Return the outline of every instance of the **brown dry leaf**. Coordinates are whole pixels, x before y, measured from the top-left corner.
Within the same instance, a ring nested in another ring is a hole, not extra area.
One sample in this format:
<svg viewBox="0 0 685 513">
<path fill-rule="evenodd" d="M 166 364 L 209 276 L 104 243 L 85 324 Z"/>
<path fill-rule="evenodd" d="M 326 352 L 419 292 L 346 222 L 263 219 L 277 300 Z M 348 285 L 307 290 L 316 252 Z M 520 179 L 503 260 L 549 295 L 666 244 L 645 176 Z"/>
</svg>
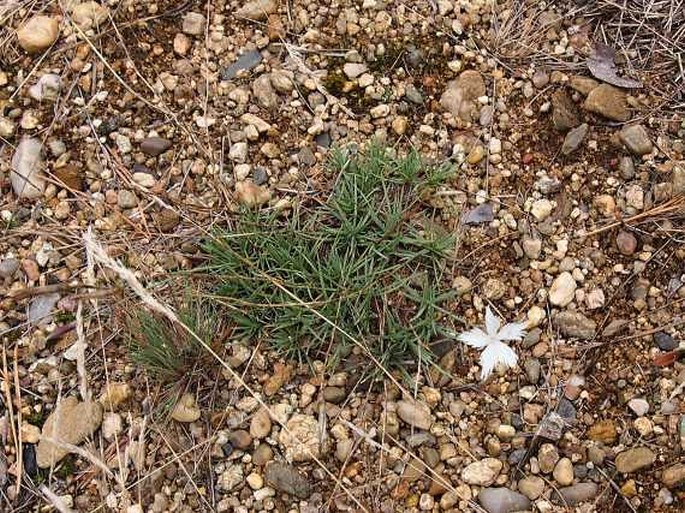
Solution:
<svg viewBox="0 0 685 513">
<path fill-rule="evenodd" d="M 602 43 L 596 43 L 593 52 L 587 61 L 588 68 L 593 76 L 598 79 L 615 86 L 623 88 L 640 88 L 644 86 L 640 81 L 628 78 L 620 77 L 617 73 L 618 69 L 615 63 L 615 59 L 616 51 L 611 47 Z"/>
</svg>

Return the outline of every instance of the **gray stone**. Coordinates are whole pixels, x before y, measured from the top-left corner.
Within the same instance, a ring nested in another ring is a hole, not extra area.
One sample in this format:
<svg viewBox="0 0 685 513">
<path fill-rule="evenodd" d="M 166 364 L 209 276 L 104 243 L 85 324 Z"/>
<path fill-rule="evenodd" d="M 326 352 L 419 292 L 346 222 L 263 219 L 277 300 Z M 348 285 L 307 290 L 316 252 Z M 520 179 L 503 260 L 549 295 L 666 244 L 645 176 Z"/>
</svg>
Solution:
<svg viewBox="0 0 685 513">
<path fill-rule="evenodd" d="M 182 25 L 182 29 L 184 33 L 191 35 L 199 36 L 204 34 L 205 30 L 206 23 L 206 19 L 204 15 L 200 13 L 194 12 L 188 12 L 183 18 Z"/>
<path fill-rule="evenodd" d="M 552 499 L 556 504 L 574 506 L 582 502 L 590 501 L 595 498 L 599 491 L 599 486 L 594 483 L 581 483 L 562 488 L 553 492 Z"/>
<path fill-rule="evenodd" d="M 627 256 L 633 255 L 637 249 L 638 243 L 637 238 L 630 232 L 623 230 L 618 232 L 616 239 L 616 245 L 620 253 Z"/>
<path fill-rule="evenodd" d="M 650 153 L 653 149 L 653 145 L 646 130 L 642 124 L 625 126 L 619 133 L 619 138 L 628 149 L 633 153 L 640 156 Z"/>
<path fill-rule="evenodd" d="M 685 163 L 678 163 L 673 167 L 671 180 L 672 184 L 672 191 L 674 195 L 681 194 L 685 193 Z"/>
<path fill-rule="evenodd" d="M 136 207 L 138 203 L 137 197 L 134 192 L 127 190 L 123 189 L 118 192 L 117 198 L 117 202 L 118 206 L 122 209 L 130 209 Z"/>
<path fill-rule="evenodd" d="M 628 407 L 634 412 L 636 416 L 640 417 L 644 416 L 648 413 L 650 406 L 649 402 L 642 398 L 632 398 L 628 403 Z"/>
<path fill-rule="evenodd" d="M 299 150 L 297 157 L 299 163 L 305 166 L 313 166 L 316 162 L 316 157 L 312 151 L 308 146 L 304 146 Z"/>
<path fill-rule="evenodd" d="M 424 100 L 423 96 L 420 91 L 412 85 L 408 85 L 405 91 L 405 97 L 412 103 L 419 105 L 423 104 Z"/>
<path fill-rule="evenodd" d="M 562 144 L 561 151 L 562 154 L 567 156 L 576 151 L 581 145 L 589 130 L 589 126 L 586 122 L 569 131 L 566 136 Z"/>
<path fill-rule="evenodd" d="M 6 258 L 0 262 L 0 278 L 4 279 L 12 277 L 16 273 L 19 268 L 20 264 L 19 260 L 15 258 Z"/>
<path fill-rule="evenodd" d="M 254 170 L 252 180 L 257 185 L 264 185 L 268 180 L 268 176 L 267 172 L 265 168 L 261 166 L 257 166 Z"/>
<path fill-rule="evenodd" d="M 658 332 L 653 335 L 655 344 L 663 351 L 671 351 L 677 348 L 679 344 L 673 337 L 668 334 L 664 332 Z"/>
<path fill-rule="evenodd" d="M 231 80 L 237 76 L 243 70 L 248 71 L 254 68 L 262 62 L 262 54 L 257 50 L 249 50 L 240 55 L 237 60 L 228 66 L 222 69 L 221 74 L 221 80 Z"/>
<path fill-rule="evenodd" d="M 277 462 L 273 462 L 267 465 L 265 472 L 265 482 L 277 490 L 289 494 L 302 499 L 306 499 L 312 494 L 312 488 L 307 478 L 294 467 L 285 463 Z"/>
<path fill-rule="evenodd" d="M 624 156 L 626 157 L 622 157 L 619 163 L 619 170 L 621 175 L 624 179 L 629 180 L 633 178 L 635 174 L 635 167 L 632 158 L 628 156 Z"/>
<path fill-rule="evenodd" d="M 524 363 L 524 369 L 529 382 L 536 385 L 540 378 L 541 370 L 541 365 L 539 359 L 535 358 L 528 358 Z"/>
<path fill-rule="evenodd" d="M 343 69 L 344 74 L 350 79 L 354 79 L 358 77 L 364 73 L 369 69 L 365 64 L 361 63 L 348 62 L 344 64 Z"/>
<path fill-rule="evenodd" d="M 596 322 L 579 312 L 563 311 L 555 315 L 553 319 L 556 326 L 564 336 L 586 340 L 590 339 L 594 336 L 596 329 Z"/>
<path fill-rule="evenodd" d="M 478 496 L 478 500 L 481 506 L 489 513 L 508 513 L 528 510 L 530 507 L 530 500 L 524 495 L 503 487 L 498 488 L 486 488 L 481 491 Z"/>
</svg>

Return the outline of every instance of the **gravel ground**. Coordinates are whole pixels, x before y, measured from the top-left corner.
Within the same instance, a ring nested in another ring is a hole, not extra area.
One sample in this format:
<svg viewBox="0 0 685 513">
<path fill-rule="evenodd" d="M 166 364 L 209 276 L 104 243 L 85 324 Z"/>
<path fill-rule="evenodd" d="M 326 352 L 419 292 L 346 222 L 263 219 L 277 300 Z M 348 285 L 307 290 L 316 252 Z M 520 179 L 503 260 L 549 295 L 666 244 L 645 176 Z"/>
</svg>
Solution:
<svg viewBox="0 0 685 513">
<path fill-rule="evenodd" d="M 352 0 L 157 1 L 119 0 L 96 2 L 30 0 L 0 5 L 0 173 L 2 232 L 0 239 L 0 333 L 3 343 L 0 408 L 0 508 L 4 511 L 170 511 L 489 511 L 683 511 L 685 500 L 685 368 L 680 362 L 684 298 L 685 123 L 683 113 L 664 100 L 667 83 L 639 68 L 634 75 L 645 87 L 621 88 L 593 77 L 586 65 L 598 19 L 584 17 L 579 2 L 553 2 L 522 19 L 515 2 Z M 415 368 L 412 383 L 390 381 L 365 389 L 348 370 L 331 373 L 323 360 L 304 365 L 285 360 L 261 343 L 245 344 L 216 335 L 228 367 L 208 374 L 198 365 L 189 372 L 187 387 L 159 414 L 164 388 L 130 361 L 119 312 L 138 307 L 113 271 L 86 257 L 82 236 L 89 226 L 100 242 L 163 300 L 175 295 L 169 272 L 191 269 L 203 261 L 197 243 L 244 205 L 285 211 L 329 189 L 325 166 L 329 147 L 364 143 L 374 138 L 403 151 L 412 146 L 431 162 L 450 162 L 458 173 L 430 199 L 445 228 L 457 234 L 451 285 L 458 295 L 448 309 L 465 321 L 460 330 L 482 325 L 488 305 L 503 319 L 526 323 L 526 339 L 513 343 L 519 364 L 480 382 L 479 353 L 455 340 L 434 346 L 444 374 Z M 531 50 L 516 56 L 511 48 Z"/>
</svg>

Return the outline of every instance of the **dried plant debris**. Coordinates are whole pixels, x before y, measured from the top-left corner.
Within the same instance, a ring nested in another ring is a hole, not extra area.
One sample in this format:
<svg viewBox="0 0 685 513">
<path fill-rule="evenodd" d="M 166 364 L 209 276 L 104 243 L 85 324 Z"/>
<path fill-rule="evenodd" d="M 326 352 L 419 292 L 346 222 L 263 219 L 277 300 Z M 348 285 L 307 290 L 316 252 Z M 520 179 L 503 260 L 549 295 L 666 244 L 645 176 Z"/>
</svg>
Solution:
<svg viewBox="0 0 685 513">
<path fill-rule="evenodd" d="M 623 88 L 642 88 L 643 84 L 638 80 L 622 77 L 618 75 L 618 69 L 615 61 L 616 55 L 616 51 L 611 47 L 602 43 L 596 43 L 593 52 L 587 61 L 588 68 L 594 77 L 612 85 Z"/>
</svg>

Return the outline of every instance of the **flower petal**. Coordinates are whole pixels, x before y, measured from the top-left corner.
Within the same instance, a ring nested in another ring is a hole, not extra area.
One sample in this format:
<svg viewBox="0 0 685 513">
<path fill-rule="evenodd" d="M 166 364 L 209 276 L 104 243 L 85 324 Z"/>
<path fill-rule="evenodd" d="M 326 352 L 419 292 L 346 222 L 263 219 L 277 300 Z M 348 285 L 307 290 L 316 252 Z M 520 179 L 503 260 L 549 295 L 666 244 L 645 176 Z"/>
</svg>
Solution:
<svg viewBox="0 0 685 513">
<path fill-rule="evenodd" d="M 500 327 L 501 323 L 499 319 L 491 310 L 489 306 L 487 308 L 486 306 L 485 321 L 487 333 L 492 337 L 495 337 Z"/>
<path fill-rule="evenodd" d="M 526 332 L 526 325 L 523 323 L 508 323 L 500 329 L 497 333 L 496 338 L 499 340 L 521 340 L 525 336 Z"/>
<path fill-rule="evenodd" d="M 487 333 L 479 328 L 475 328 L 473 329 L 462 333 L 458 336 L 458 340 L 472 347 L 481 349 L 486 347 L 491 340 Z"/>
<path fill-rule="evenodd" d="M 502 342 L 496 341 L 488 345 L 481 354 L 480 361 L 482 367 L 481 374 L 481 379 L 484 380 L 488 377 L 500 362 L 509 368 L 513 367 L 517 364 L 518 357 L 514 350 Z"/>
</svg>

